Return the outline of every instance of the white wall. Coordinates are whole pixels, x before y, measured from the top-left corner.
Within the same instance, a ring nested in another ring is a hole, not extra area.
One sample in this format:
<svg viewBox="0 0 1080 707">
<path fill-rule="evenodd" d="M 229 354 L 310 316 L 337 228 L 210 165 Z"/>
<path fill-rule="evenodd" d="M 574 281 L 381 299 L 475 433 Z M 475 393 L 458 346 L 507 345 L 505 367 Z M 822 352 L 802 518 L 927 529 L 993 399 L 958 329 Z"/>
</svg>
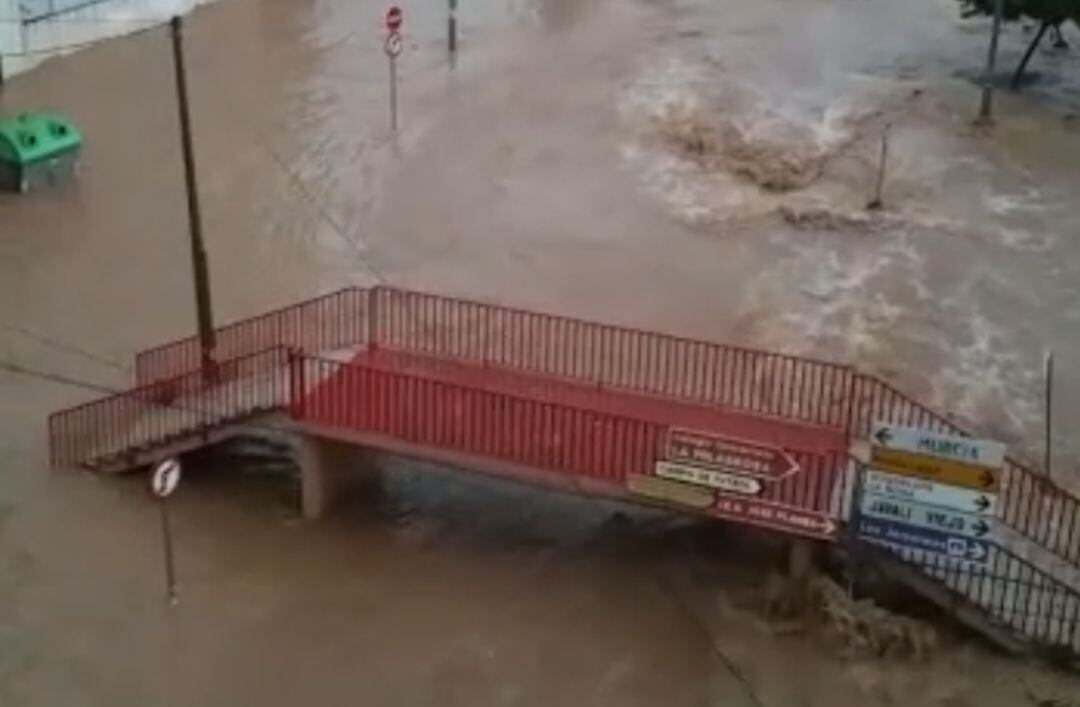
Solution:
<svg viewBox="0 0 1080 707">
<path fill-rule="evenodd" d="M 20 54 L 24 56 L 4 56 L 4 74 L 9 76 L 32 67 L 52 56 L 77 50 L 78 45 L 118 36 L 166 21 L 172 16 L 189 12 L 194 6 L 206 0 L 105 0 L 58 16 L 24 25 L 11 22 L 0 23 L 0 53 Z M 0 0 L 0 17 L 7 19 L 19 17 L 19 0 Z"/>
</svg>

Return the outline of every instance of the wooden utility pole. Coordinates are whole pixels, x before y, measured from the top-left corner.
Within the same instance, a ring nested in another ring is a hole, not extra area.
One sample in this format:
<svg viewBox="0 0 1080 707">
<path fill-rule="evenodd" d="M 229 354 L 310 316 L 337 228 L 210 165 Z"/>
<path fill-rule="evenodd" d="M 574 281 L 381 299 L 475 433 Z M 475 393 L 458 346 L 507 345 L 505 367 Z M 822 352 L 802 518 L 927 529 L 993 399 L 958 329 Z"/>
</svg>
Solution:
<svg viewBox="0 0 1080 707">
<path fill-rule="evenodd" d="M 208 382 L 214 379 L 216 366 L 214 358 L 215 341 L 207 260 L 202 234 L 201 216 L 197 187 L 183 52 L 182 19 L 178 15 L 170 20 L 181 134 L 181 143 L 185 176 L 194 285 L 196 301 L 202 372 Z"/>
<path fill-rule="evenodd" d="M 994 13 L 992 25 L 992 30 L 987 59 L 983 80 L 982 98 L 979 116 L 979 122 L 989 123 L 992 119 L 993 83 L 999 39 L 1002 24 L 1004 8 L 1004 0 L 995 0 Z"/>
</svg>

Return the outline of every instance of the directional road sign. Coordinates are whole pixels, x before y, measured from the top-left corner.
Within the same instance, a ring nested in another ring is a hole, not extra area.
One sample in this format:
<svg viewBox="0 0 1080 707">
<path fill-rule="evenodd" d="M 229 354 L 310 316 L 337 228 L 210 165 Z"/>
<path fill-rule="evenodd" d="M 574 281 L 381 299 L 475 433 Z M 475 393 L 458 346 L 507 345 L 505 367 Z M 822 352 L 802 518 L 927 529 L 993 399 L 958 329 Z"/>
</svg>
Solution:
<svg viewBox="0 0 1080 707">
<path fill-rule="evenodd" d="M 712 490 L 675 481 L 648 475 L 630 474 L 627 483 L 628 488 L 632 493 L 654 499 L 702 510 L 710 508 L 716 500 L 716 493 Z"/>
<path fill-rule="evenodd" d="M 858 519 L 857 529 L 860 536 L 872 540 L 879 540 L 886 543 L 930 552 L 982 564 L 987 562 L 990 552 L 990 544 L 982 540 L 968 538 L 937 530 L 932 530 L 880 519 L 862 516 Z"/>
<path fill-rule="evenodd" d="M 892 497 L 871 492 L 864 492 L 860 509 L 865 516 L 901 523 L 911 526 L 944 532 L 975 539 L 990 539 L 994 528 L 993 520 L 981 516 L 933 506 L 929 506 L 906 500 L 899 500 Z"/>
<path fill-rule="evenodd" d="M 835 536 L 837 529 L 836 521 L 826 515 L 794 508 L 778 506 L 751 499 L 742 499 L 729 496 L 719 496 L 712 512 L 717 516 L 796 534 L 819 538 L 829 539 Z"/>
<path fill-rule="evenodd" d="M 996 492 L 999 486 L 1000 472 L 996 470 L 908 452 L 876 447 L 871 449 L 871 466 L 897 474 L 919 477 L 947 484 L 988 492 Z"/>
<path fill-rule="evenodd" d="M 162 462 L 155 468 L 151 478 L 151 489 L 154 494 L 160 498 L 165 498 L 172 494 L 179 484 L 181 473 L 181 466 L 178 460 L 174 459 L 169 459 Z"/>
<path fill-rule="evenodd" d="M 898 500 L 909 501 L 925 505 L 947 508 L 985 516 L 993 516 L 996 505 L 996 495 L 989 493 L 949 485 L 911 476 L 893 474 L 868 468 L 864 477 L 864 491 L 868 494 L 884 495 Z"/>
<path fill-rule="evenodd" d="M 755 477 L 742 475 L 678 462 L 664 461 L 658 461 L 655 467 L 657 476 L 696 485 L 709 487 L 721 491 L 740 495 L 753 496 L 759 495 L 764 487 L 761 480 Z"/>
<path fill-rule="evenodd" d="M 800 471 L 799 464 L 787 451 L 779 447 L 683 429 L 671 429 L 668 435 L 666 458 L 672 460 L 712 468 L 726 472 L 775 480 Z"/>
<path fill-rule="evenodd" d="M 970 465 L 995 469 L 1000 468 L 1004 463 L 1005 445 L 996 441 L 974 439 L 931 432 L 925 430 L 882 423 L 875 423 L 872 433 L 872 442 L 875 446 L 887 449 L 934 457 Z"/>
</svg>

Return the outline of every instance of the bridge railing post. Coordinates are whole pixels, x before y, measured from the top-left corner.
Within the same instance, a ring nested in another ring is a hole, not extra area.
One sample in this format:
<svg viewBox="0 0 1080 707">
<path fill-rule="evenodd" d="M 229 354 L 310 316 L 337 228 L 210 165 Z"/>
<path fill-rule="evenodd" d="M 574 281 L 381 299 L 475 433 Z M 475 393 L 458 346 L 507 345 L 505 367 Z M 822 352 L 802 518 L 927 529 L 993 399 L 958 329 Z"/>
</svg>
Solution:
<svg viewBox="0 0 1080 707">
<path fill-rule="evenodd" d="M 290 347 L 288 351 L 288 372 L 289 382 L 287 394 L 286 407 L 293 418 L 302 417 L 303 413 L 303 402 L 306 394 L 305 375 L 305 368 L 306 362 L 304 357 L 296 348 Z"/>
<path fill-rule="evenodd" d="M 369 350 L 373 351 L 378 347 L 379 341 L 379 307 L 378 302 L 381 289 L 379 286 L 371 287 L 367 292 L 367 346 Z"/>
</svg>

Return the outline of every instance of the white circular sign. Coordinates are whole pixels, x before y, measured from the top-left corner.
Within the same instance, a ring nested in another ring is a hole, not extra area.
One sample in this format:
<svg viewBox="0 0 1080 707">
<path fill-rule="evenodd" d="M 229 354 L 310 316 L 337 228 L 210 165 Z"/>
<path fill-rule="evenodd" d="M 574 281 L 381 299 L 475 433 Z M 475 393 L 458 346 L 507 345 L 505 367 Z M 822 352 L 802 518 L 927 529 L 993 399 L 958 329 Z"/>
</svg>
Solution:
<svg viewBox="0 0 1080 707">
<path fill-rule="evenodd" d="M 391 58 L 396 57 L 400 54 L 403 48 L 403 43 L 401 35 L 395 31 L 389 33 L 384 44 L 384 52 Z"/>
<path fill-rule="evenodd" d="M 181 475 L 181 466 L 178 460 L 174 459 L 168 459 L 159 464 L 154 470 L 151 481 L 151 489 L 154 494 L 160 498 L 164 498 L 172 494 L 178 485 Z"/>
</svg>

